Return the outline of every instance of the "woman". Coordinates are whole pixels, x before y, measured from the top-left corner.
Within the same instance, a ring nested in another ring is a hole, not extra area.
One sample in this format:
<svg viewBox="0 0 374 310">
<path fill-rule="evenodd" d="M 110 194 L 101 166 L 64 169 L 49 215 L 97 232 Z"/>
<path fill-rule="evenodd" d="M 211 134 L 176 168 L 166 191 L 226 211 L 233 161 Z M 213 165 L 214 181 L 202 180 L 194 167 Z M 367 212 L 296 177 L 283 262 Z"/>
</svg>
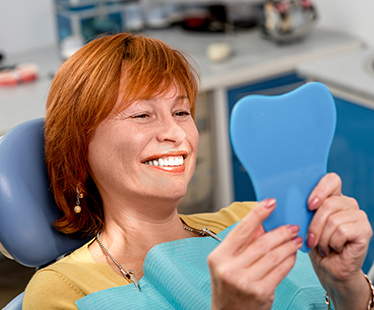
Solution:
<svg viewBox="0 0 374 310">
<path fill-rule="evenodd" d="M 195 167 L 198 133 L 193 119 L 198 85 L 197 74 L 185 57 L 158 40 L 124 34 L 93 40 L 75 54 L 63 65 L 53 81 L 48 97 L 45 130 L 45 154 L 52 189 L 57 203 L 65 215 L 55 223 L 57 229 L 72 236 L 97 235 L 92 241 L 56 263 L 37 272 L 25 290 L 24 309 L 77 309 L 75 303 L 96 292 L 111 288 L 133 284 L 141 291 L 138 281 L 144 276 L 143 265 L 146 254 L 156 245 L 197 236 L 212 236 L 242 219 L 209 255 L 208 262 L 211 273 L 212 309 L 270 309 L 273 303 L 275 290 L 295 264 L 297 250 L 301 247 L 302 238 L 297 236 L 299 227 L 292 225 L 280 227 L 265 234 L 261 224 L 277 205 L 273 198 L 257 203 L 235 203 L 215 214 L 183 216 L 177 214 L 177 206 L 185 193 Z M 309 229 L 307 244 L 311 248 L 310 258 L 319 280 L 331 299 L 336 309 L 367 309 L 373 295 L 361 269 L 372 232 L 366 216 L 358 207 L 356 201 L 342 195 L 340 179 L 333 173 L 322 178 L 309 197 L 308 207 L 316 212 Z"/>
</svg>

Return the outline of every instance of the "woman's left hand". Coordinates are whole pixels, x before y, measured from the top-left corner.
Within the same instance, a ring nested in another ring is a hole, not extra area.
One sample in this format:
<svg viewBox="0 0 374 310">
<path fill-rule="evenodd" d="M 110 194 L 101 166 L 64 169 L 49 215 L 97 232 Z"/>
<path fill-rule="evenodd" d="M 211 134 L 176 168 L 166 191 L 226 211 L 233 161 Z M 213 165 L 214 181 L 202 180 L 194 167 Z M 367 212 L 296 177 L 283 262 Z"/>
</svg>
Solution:
<svg viewBox="0 0 374 310">
<path fill-rule="evenodd" d="M 368 297 L 362 304 L 366 304 L 365 309 L 369 300 L 369 289 L 361 269 L 364 260 L 367 252 L 369 242 L 372 235 L 372 229 L 365 212 L 359 209 L 358 202 L 354 199 L 343 195 L 341 191 L 341 180 L 337 174 L 329 173 L 322 178 L 310 195 L 308 201 L 308 206 L 310 210 L 315 210 L 316 212 L 308 229 L 307 240 L 307 245 L 311 248 L 310 255 L 311 260 L 317 275 L 321 283 L 334 301 L 336 309 L 361 309 L 356 302 L 363 301 L 363 292 L 367 292 L 364 296 Z M 356 296 L 360 289 L 365 289 L 361 291 L 361 296 Z M 344 299 L 349 298 L 351 303 Z M 347 307 L 337 305 L 344 305 L 345 302 Z M 353 308 L 348 307 L 354 304 Z"/>
</svg>

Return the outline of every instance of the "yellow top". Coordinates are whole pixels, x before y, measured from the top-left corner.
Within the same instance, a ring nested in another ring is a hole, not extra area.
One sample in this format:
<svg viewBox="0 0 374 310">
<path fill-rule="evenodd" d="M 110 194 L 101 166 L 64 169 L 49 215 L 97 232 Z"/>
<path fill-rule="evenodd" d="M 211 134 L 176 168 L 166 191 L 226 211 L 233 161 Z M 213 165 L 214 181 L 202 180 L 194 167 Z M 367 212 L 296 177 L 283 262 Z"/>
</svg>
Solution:
<svg viewBox="0 0 374 310">
<path fill-rule="evenodd" d="M 23 309 L 62 309 L 66 310 L 71 309 L 78 309 L 75 305 L 75 301 L 89 294 L 110 288 L 120 286 L 127 285 L 129 282 L 118 274 L 106 263 L 96 263 L 88 250 L 88 246 L 92 241 L 86 244 L 66 257 L 49 266 L 38 271 L 33 277 L 26 288 L 23 303 Z M 180 215 L 181 219 L 189 226 L 196 229 L 201 229 L 205 227 L 214 232 L 218 233 L 240 220 L 255 206 L 256 202 L 246 202 L 240 203 L 236 202 L 216 213 L 208 213 L 189 215 Z"/>
</svg>

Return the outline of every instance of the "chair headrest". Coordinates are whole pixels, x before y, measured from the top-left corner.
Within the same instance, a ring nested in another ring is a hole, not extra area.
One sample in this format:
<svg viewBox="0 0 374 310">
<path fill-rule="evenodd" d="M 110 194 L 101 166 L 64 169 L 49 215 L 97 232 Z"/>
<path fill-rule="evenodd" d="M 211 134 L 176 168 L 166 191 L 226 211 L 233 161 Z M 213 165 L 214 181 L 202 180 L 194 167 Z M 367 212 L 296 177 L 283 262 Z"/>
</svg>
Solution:
<svg viewBox="0 0 374 310">
<path fill-rule="evenodd" d="M 0 242 L 9 254 L 17 261 L 25 266 L 34 267 L 45 266 L 60 256 L 77 248 L 88 241 L 83 239 L 75 240 L 57 231 L 53 226 L 53 222 L 61 216 L 61 212 L 57 206 L 49 189 L 49 183 L 44 160 L 44 120 L 39 118 L 18 125 L 7 132 L 0 141 Z"/>
</svg>

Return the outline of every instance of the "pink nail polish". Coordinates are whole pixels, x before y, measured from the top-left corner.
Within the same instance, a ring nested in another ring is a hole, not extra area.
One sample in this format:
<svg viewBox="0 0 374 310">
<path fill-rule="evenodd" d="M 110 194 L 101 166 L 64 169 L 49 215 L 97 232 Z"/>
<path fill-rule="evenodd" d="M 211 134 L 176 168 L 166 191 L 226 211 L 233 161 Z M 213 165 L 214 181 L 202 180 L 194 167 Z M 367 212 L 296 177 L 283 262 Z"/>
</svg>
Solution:
<svg viewBox="0 0 374 310">
<path fill-rule="evenodd" d="M 315 210 L 318 206 L 320 202 L 320 199 L 317 197 L 313 197 L 315 198 L 311 199 L 308 205 L 309 209 L 311 210 Z"/>
<path fill-rule="evenodd" d="M 315 245 L 315 241 L 316 239 L 314 234 L 310 233 L 309 233 L 306 238 L 307 242 L 307 247 L 311 248 Z"/>
<path fill-rule="evenodd" d="M 265 202 L 265 203 L 264 207 L 268 209 L 270 209 L 274 207 L 275 207 L 276 203 L 276 200 L 273 198 L 269 199 Z"/>
<path fill-rule="evenodd" d="M 297 237 L 293 239 L 293 242 L 298 245 L 302 244 L 303 240 L 302 237 Z"/>
<path fill-rule="evenodd" d="M 299 226 L 295 225 L 292 225 L 288 226 L 289 231 L 293 234 L 297 234 L 299 231 Z"/>
</svg>

